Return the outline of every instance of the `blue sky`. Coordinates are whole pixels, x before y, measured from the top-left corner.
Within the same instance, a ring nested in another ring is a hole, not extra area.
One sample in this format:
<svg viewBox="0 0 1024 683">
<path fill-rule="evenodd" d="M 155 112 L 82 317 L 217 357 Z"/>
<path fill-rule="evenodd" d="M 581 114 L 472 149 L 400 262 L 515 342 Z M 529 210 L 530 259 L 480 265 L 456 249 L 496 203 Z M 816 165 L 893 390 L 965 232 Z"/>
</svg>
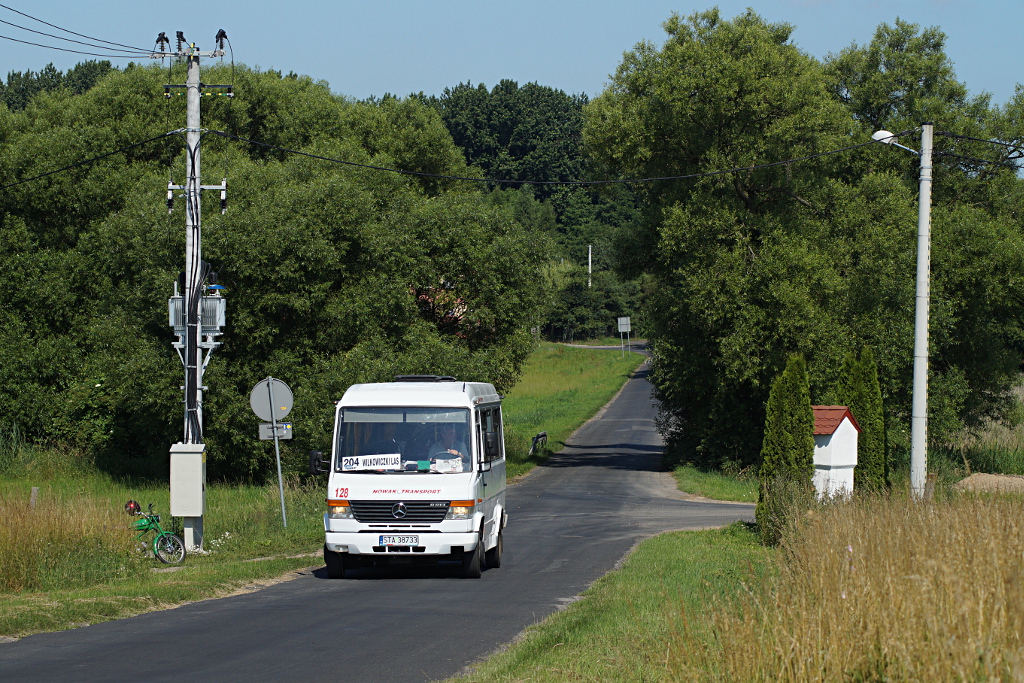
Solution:
<svg viewBox="0 0 1024 683">
<path fill-rule="evenodd" d="M 173 37 L 178 30 L 204 50 L 213 49 L 213 35 L 222 27 L 231 39 L 235 60 L 248 65 L 295 72 L 328 82 L 334 92 L 359 98 L 390 93 L 404 95 L 421 90 L 431 95 L 462 82 L 493 84 L 503 78 L 551 86 L 573 93 L 599 94 L 627 50 L 644 38 L 660 44 L 665 37 L 660 24 L 674 11 L 684 15 L 714 6 L 711 2 L 668 2 L 661 0 L 513 0 L 502 2 L 459 0 L 377 0 L 373 2 L 326 0 L 271 2 L 264 0 L 210 0 L 200 3 L 106 0 L 86 3 L 79 0 L 0 0 L 3 5 L 89 37 L 150 49 L 160 30 Z M 974 93 L 989 92 L 997 104 L 1011 99 L 1017 81 L 1024 81 L 1019 31 L 1024 22 L 1024 3 L 1019 0 L 861 0 L 779 0 L 772 2 L 744 1 L 716 3 L 726 17 L 736 16 L 749 6 L 768 20 L 794 24 L 793 40 L 803 51 L 820 58 L 854 43 L 866 44 L 880 22 L 892 23 L 896 17 L 924 26 L 939 26 L 947 35 L 946 51 L 955 64 L 957 76 Z M 50 61 L 62 70 L 91 57 L 0 40 L 0 77 L 11 71 L 38 70 Z M 0 24 L 0 35 L 72 49 L 90 49 Z M 73 37 L 0 7 L 0 20 L 46 32 Z"/>
</svg>

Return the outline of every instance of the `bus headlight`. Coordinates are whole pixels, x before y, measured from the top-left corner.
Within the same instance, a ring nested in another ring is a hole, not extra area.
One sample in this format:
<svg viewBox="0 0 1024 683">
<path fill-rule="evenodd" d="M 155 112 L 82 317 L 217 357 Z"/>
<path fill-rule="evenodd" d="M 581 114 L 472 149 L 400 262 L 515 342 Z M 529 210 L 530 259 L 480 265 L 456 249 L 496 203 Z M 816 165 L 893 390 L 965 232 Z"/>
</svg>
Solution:
<svg viewBox="0 0 1024 683">
<path fill-rule="evenodd" d="M 451 520 L 463 520 L 472 519 L 475 507 L 474 500 L 463 500 L 461 501 L 451 501 L 450 506 L 444 519 Z"/>
<path fill-rule="evenodd" d="M 348 500 L 341 500 L 327 499 L 328 509 L 328 519 L 353 519 L 353 515 L 351 507 Z"/>
</svg>

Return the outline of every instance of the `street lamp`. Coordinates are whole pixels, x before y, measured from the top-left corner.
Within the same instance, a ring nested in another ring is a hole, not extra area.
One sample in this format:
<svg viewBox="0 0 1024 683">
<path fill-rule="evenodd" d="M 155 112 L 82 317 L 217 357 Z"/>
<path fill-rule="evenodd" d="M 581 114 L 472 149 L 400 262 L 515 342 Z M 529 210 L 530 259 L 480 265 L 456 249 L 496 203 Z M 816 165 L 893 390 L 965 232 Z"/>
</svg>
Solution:
<svg viewBox="0 0 1024 683">
<path fill-rule="evenodd" d="M 933 127 L 932 123 L 922 123 L 921 152 L 916 151 L 895 142 L 896 136 L 892 133 L 884 130 L 876 131 L 872 136 L 873 140 L 896 146 L 919 155 L 920 165 L 916 293 L 911 441 L 911 466 L 910 479 L 912 496 L 919 498 L 924 496 L 927 473 L 927 435 L 928 337 L 930 282 L 930 221 L 932 166 Z"/>
</svg>

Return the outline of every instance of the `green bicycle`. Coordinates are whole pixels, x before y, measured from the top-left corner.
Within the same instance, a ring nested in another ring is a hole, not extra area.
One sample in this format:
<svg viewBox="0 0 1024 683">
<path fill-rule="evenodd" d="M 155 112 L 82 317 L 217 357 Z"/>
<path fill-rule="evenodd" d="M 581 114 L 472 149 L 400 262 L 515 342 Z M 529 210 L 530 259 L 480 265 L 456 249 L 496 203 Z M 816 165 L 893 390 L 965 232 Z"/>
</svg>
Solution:
<svg viewBox="0 0 1024 683">
<path fill-rule="evenodd" d="M 142 513 L 140 504 L 133 500 L 129 500 L 124 506 L 127 513 L 141 516 L 133 524 L 134 529 L 139 531 L 136 541 L 141 551 L 145 552 L 150 549 L 158 560 L 166 564 L 176 564 L 182 562 L 186 555 L 186 550 L 183 542 L 180 537 L 164 530 L 160 524 L 160 516 L 153 512 L 154 505 L 150 502 L 148 514 Z M 151 532 L 156 533 L 151 544 L 144 538 Z"/>
</svg>

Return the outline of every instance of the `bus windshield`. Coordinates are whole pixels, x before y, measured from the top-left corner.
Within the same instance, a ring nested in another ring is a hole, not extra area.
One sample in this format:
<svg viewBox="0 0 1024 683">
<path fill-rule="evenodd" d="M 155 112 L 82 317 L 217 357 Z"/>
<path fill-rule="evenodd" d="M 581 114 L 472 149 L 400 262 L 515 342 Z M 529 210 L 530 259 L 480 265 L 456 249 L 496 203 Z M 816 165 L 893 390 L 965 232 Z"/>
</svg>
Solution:
<svg viewBox="0 0 1024 683">
<path fill-rule="evenodd" d="M 341 409 L 337 433 L 335 472 L 403 474 L 410 473 L 436 473 L 450 474 L 473 471 L 473 461 L 470 446 L 469 409 L 437 408 L 354 407 Z"/>
</svg>

